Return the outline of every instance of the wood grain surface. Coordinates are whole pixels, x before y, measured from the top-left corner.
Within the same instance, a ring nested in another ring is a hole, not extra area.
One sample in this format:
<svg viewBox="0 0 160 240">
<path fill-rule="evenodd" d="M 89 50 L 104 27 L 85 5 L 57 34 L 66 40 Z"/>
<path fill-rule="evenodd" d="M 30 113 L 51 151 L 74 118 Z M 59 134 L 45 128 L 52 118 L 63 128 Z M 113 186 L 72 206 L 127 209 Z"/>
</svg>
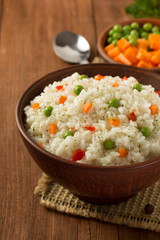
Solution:
<svg viewBox="0 0 160 240">
<path fill-rule="evenodd" d="M 41 171 L 30 157 L 22 142 L 17 129 L 15 121 L 15 108 L 18 98 L 29 85 L 42 76 L 52 71 L 69 66 L 69 64 L 64 62 L 55 55 L 52 49 L 52 42 L 55 35 L 62 30 L 71 30 L 85 36 L 88 40 L 92 49 L 91 60 L 97 55 L 96 44 L 98 35 L 109 24 L 122 20 L 131 18 L 125 14 L 124 7 L 133 1 L 131 0 L 125 0 L 121 1 L 111 0 L 27 0 L 0 0 L 0 102 L 1 106 L 0 121 L 0 239 L 5 240 L 48 240 L 52 239 L 57 240 L 107 240 L 144 240 L 156 240 L 160 239 L 160 234 L 154 232 L 130 228 L 123 226 L 115 225 L 98 221 L 85 219 L 62 214 L 58 212 L 51 212 L 40 206 L 38 200 L 33 193 L 38 180 L 41 175 Z"/>
</svg>

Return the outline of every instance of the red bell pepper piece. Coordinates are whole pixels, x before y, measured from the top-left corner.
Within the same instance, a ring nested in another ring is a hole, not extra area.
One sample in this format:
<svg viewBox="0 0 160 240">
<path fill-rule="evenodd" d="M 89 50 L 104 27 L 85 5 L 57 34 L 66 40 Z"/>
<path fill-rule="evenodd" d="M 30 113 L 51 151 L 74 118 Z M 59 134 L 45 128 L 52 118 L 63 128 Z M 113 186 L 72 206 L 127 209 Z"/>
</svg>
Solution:
<svg viewBox="0 0 160 240">
<path fill-rule="evenodd" d="M 64 90 L 63 87 L 63 85 L 59 85 L 61 86 L 56 86 L 56 88 L 59 92 L 59 90 Z"/>
<path fill-rule="evenodd" d="M 88 130 L 92 131 L 96 130 L 94 129 L 96 128 L 91 126 L 89 127 L 85 126 L 87 127 L 83 127 Z"/>
<path fill-rule="evenodd" d="M 155 91 L 155 94 L 156 92 L 159 96 L 160 98 L 160 91 Z"/>
<path fill-rule="evenodd" d="M 134 112 L 131 112 L 129 115 L 129 120 L 136 121 L 137 119 L 137 118 Z"/>
<path fill-rule="evenodd" d="M 74 154 L 72 158 L 72 161 L 76 161 L 80 160 L 85 156 L 85 152 L 81 150 L 77 150 Z"/>
</svg>

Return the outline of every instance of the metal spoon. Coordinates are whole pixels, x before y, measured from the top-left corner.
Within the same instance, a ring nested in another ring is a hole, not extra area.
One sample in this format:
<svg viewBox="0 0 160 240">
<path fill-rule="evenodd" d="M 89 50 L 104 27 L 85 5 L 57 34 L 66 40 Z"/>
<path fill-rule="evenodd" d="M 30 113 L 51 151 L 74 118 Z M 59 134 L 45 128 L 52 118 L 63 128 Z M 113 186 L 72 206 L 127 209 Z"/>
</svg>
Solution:
<svg viewBox="0 0 160 240">
<path fill-rule="evenodd" d="M 81 63 L 81 64 L 85 63 L 89 63 L 87 59 L 89 58 L 90 54 L 90 46 L 87 40 L 82 36 L 78 34 L 74 33 L 70 31 L 63 31 L 56 35 L 56 36 L 54 39 L 53 44 L 53 48 L 56 55 L 65 61 L 71 63 Z"/>
</svg>

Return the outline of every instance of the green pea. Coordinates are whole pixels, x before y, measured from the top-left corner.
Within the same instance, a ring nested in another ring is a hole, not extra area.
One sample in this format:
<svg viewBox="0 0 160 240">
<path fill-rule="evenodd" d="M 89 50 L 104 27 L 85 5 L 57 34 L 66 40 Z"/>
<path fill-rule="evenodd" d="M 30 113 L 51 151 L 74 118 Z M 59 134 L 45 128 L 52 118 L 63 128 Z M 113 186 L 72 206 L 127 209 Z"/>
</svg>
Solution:
<svg viewBox="0 0 160 240">
<path fill-rule="evenodd" d="M 49 106 L 45 108 L 44 110 L 44 114 L 47 118 L 48 117 L 51 115 L 53 108 L 52 106 Z"/>
<path fill-rule="evenodd" d="M 108 37 L 107 40 L 108 43 L 110 43 L 114 40 L 113 39 L 112 37 Z"/>
<path fill-rule="evenodd" d="M 115 97 L 115 99 L 111 99 L 109 102 L 109 106 L 112 107 L 117 108 L 117 110 L 120 106 L 120 104 L 119 99 L 118 101 Z"/>
<path fill-rule="evenodd" d="M 88 78 L 88 76 L 84 74 L 82 74 L 81 76 L 80 74 L 79 80 L 81 80 L 85 78 Z"/>
<path fill-rule="evenodd" d="M 106 139 L 104 142 L 104 147 L 106 150 L 110 150 L 115 148 L 115 142 L 110 139 Z"/>
<path fill-rule="evenodd" d="M 115 47 L 117 45 L 117 41 L 119 40 L 114 39 L 112 42 L 112 43 Z"/>
<path fill-rule="evenodd" d="M 121 33 L 117 32 L 114 32 L 113 35 L 113 39 L 120 39 L 121 37 Z"/>
<path fill-rule="evenodd" d="M 148 38 L 148 33 L 146 32 L 142 32 L 141 35 L 142 38 L 147 40 Z"/>
<path fill-rule="evenodd" d="M 137 44 L 137 38 L 131 38 L 130 37 L 129 42 L 132 46 L 136 46 Z"/>
<path fill-rule="evenodd" d="M 134 23 L 130 23 L 132 24 L 130 25 L 132 29 L 139 29 L 139 24 L 136 22 L 132 22 Z"/>
<path fill-rule="evenodd" d="M 70 136 L 74 136 L 74 132 L 69 130 L 67 131 L 63 134 L 63 138 L 66 139 L 66 137 Z"/>
<path fill-rule="evenodd" d="M 142 85 L 139 83 L 138 83 L 134 85 L 133 88 L 134 89 L 135 89 L 139 92 L 143 91 L 142 90 Z"/>
<path fill-rule="evenodd" d="M 122 26 L 120 25 L 115 25 L 113 28 L 113 30 L 118 32 L 122 32 Z"/>
<path fill-rule="evenodd" d="M 114 31 L 115 30 L 111 29 L 108 34 L 110 35 L 108 36 L 112 36 L 114 32 Z"/>
<path fill-rule="evenodd" d="M 129 35 L 129 40 L 133 39 L 137 40 L 137 36 L 133 35 Z"/>
<path fill-rule="evenodd" d="M 129 40 L 129 36 L 131 35 L 128 34 L 123 37 L 127 40 Z"/>
<path fill-rule="evenodd" d="M 74 92 L 77 96 L 78 95 L 80 94 L 83 89 L 84 89 L 82 85 L 77 85 L 76 87 L 75 85 Z"/>
<path fill-rule="evenodd" d="M 151 132 L 150 128 L 146 127 L 142 127 L 140 130 L 143 135 L 143 136 L 148 137 L 151 133 Z"/>
<path fill-rule="evenodd" d="M 130 35 L 133 36 L 137 37 L 138 39 L 139 33 L 137 30 L 131 30 Z"/>
<path fill-rule="evenodd" d="M 153 26 L 151 32 L 154 33 L 159 33 L 159 27 L 157 26 Z"/>
<path fill-rule="evenodd" d="M 152 28 L 153 25 L 150 23 L 146 23 L 143 25 L 143 29 L 147 32 L 150 32 Z"/>
<path fill-rule="evenodd" d="M 127 25 L 123 26 L 123 33 L 125 34 L 129 34 L 131 30 L 131 26 L 130 25 Z"/>
</svg>

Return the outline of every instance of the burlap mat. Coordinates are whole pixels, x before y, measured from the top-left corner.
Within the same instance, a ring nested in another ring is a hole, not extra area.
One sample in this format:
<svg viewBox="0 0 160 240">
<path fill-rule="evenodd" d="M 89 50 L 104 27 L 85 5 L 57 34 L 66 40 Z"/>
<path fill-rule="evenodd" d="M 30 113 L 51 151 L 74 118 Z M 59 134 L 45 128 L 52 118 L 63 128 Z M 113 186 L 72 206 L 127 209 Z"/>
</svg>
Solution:
<svg viewBox="0 0 160 240">
<path fill-rule="evenodd" d="M 111 223 L 118 224 L 123 224 L 132 227 L 146 229 L 154 231 L 160 232 L 160 180 L 152 186 L 140 192 L 136 195 L 127 201 L 116 204 L 102 205 L 90 204 L 80 200 L 71 193 L 70 191 L 55 183 L 53 181 L 50 177 L 43 173 L 41 178 L 40 178 L 37 186 L 35 189 L 35 193 L 40 199 L 40 204 L 52 210 L 57 210 L 57 211 L 87 218 L 92 218 Z M 104 60 L 96 56 L 92 62 L 96 63 L 100 63 L 104 62 Z"/>
<path fill-rule="evenodd" d="M 112 223 L 119 224 L 124 224 L 133 227 L 137 228 L 148 229 L 154 231 L 160 232 L 160 180 L 150 187 L 140 192 L 136 195 L 127 201 L 116 204 L 101 205 L 91 204 L 80 200 L 71 193 L 70 191 L 55 183 L 50 177 L 43 173 L 41 178 L 40 178 L 37 186 L 35 189 L 35 193 L 40 199 L 40 204 L 52 210 L 57 210 L 57 211 L 87 218 L 92 218 Z"/>
</svg>

